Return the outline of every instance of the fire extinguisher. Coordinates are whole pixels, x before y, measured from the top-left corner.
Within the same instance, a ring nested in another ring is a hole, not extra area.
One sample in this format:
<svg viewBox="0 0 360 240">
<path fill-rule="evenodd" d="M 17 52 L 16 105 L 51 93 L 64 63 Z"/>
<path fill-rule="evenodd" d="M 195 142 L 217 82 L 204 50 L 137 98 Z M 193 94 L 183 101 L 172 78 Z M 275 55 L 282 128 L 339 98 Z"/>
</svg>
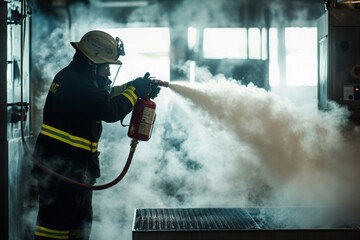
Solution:
<svg viewBox="0 0 360 240">
<path fill-rule="evenodd" d="M 151 137 L 151 135 L 156 116 L 156 111 L 155 113 L 156 106 L 155 102 L 152 101 L 148 95 L 147 97 L 139 99 L 136 103 L 134 107 L 129 126 L 128 132 L 128 136 L 131 138 L 143 141 L 148 141 Z M 151 79 L 151 85 L 156 84 L 160 86 L 168 87 L 170 83 L 155 79 Z"/>
<path fill-rule="evenodd" d="M 146 97 L 138 100 L 134 107 L 128 131 L 128 137 L 143 141 L 147 141 L 149 140 L 151 136 L 152 130 L 156 116 L 155 110 L 156 108 L 156 104 L 148 97 Z"/>
</svg>

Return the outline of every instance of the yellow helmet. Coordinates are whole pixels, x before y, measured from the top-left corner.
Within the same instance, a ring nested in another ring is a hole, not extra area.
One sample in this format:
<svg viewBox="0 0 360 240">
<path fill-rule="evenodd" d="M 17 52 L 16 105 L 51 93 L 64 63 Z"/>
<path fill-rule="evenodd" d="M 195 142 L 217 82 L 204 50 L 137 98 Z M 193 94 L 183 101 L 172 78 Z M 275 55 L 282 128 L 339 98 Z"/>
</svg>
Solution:
<svg viewBox="0 0 360 240">
<path fill-rule="evenodd" d="M 124 56 L 125 54 L 124 47 L 122 41 L 117 37 L 114 39 L 112 36 L 105 32 L 97 30 L 95 30 L 86 33 L 81 39 L 80 42 L 71 42 L 71 45 L 76 49 L 83 53 L 89 60 L 96 64 L 123 64 L 119 59 L 118 61 L 119 56 Z"/>
</svg>

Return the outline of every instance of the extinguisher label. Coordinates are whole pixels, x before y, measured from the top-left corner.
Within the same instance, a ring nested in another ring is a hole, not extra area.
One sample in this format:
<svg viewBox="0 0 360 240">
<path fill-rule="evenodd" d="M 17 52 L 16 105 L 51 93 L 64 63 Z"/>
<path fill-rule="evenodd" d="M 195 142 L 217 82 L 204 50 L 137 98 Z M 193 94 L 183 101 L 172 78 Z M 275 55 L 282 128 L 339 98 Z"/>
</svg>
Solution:
<svg viewBox="0 0 360 240">
<path fill-rule="evenodd" d="M 141 123 L 139 127 L 139 134 L 140 134 L 148 136 L 150 135 L 151 128 L 152 126 L 151 124 Z"/>
<path fill-rule="evenodd" d="M 153 108 L 151 108 L 145 107 L 144 110 L 141 122 L 139 128 L 139 134 L 145 135 L 149 136 L 151 131 L 154 117 L 155 113 L 155 109 Z"/>
<path fill-rule="evenodd" d="M 142 117 L 141 123 L 142 122 L 144 122 L 152 124 L 155 113 L 155 109 L 153 108 L 151 108 L 145 107 L 144 110 Z"/>
</svg>

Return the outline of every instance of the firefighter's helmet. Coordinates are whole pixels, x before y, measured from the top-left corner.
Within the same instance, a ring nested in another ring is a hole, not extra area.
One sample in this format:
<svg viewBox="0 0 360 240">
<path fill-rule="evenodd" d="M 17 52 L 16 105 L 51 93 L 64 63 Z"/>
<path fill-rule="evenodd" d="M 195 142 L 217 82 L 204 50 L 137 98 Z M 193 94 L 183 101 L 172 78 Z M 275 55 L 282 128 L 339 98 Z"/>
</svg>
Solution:
<svg viewBox="0 0 360 240">
<path fill-rule="evenodd" d="M 112 36 L 105 32 L 97 30 L 95 30 L 86 33 L 81 39 L 80 42 L 71 42 L 71 45 L 76 49 L 83 53 L 89 60 L 96 64 L 123 64 L 119 59 L 118 61 L 119 56 L 125 56 L 124 47 L 122 41 L 117 37 L 114 39 Z"/>
</svg>

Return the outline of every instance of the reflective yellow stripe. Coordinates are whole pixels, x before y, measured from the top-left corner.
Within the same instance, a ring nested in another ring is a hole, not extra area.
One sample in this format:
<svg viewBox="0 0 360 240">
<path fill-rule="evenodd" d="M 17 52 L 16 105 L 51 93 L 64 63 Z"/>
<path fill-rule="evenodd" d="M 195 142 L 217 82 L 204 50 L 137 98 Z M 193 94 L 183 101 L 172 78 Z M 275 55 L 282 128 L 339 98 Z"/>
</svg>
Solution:
<svg viewBox="0 0 360 240">
<path fill-rule="evenodd" d="M 36 228 L 40 230 L 45 231 L 52 233 L 67 234 L 71 231 L 69 230 L 56 230 L 47 228 L 40 226 L 36 226 Z"/>
<path fill-rule="evenodd" d="M 38 226 L 36 226 L 36 230 L 34 234 L 38 236 L 39 236 L 56 239 L 69 239 L 69 232 L 71 231 L 65 231 L 50 229 L 44 227 Z"/>
<path fill-rule="evenodd" d="M 132 91 L 136 90 L 134 89 L 136 88 L 132 86 L 128 86 L 130 87 L 126 88 Z"/>
<path fill-rule="evenodd" d="M 68 144 L 72 146 L 81 148 L 90 151 L 94 152 L 97 151 L 98 143 L 96 142 L 92 142 L 86 139 L 80 137 L 74 136 L 68 133 L 45 124 L 42 124 L 42 128 L 39 133 L 41 133 L 52 138 L 59 140 Z"/>
<path fill-rule="evenodd" d="M 128 88 L 123 92 L 120 94 L 122 95 L 129 99 L 130 103 L 131 101 L 132 106 L 134 106 L 138 98 L 136 94 L 134 93 L 135 87 L 131 86 Z"/>
</svg>

